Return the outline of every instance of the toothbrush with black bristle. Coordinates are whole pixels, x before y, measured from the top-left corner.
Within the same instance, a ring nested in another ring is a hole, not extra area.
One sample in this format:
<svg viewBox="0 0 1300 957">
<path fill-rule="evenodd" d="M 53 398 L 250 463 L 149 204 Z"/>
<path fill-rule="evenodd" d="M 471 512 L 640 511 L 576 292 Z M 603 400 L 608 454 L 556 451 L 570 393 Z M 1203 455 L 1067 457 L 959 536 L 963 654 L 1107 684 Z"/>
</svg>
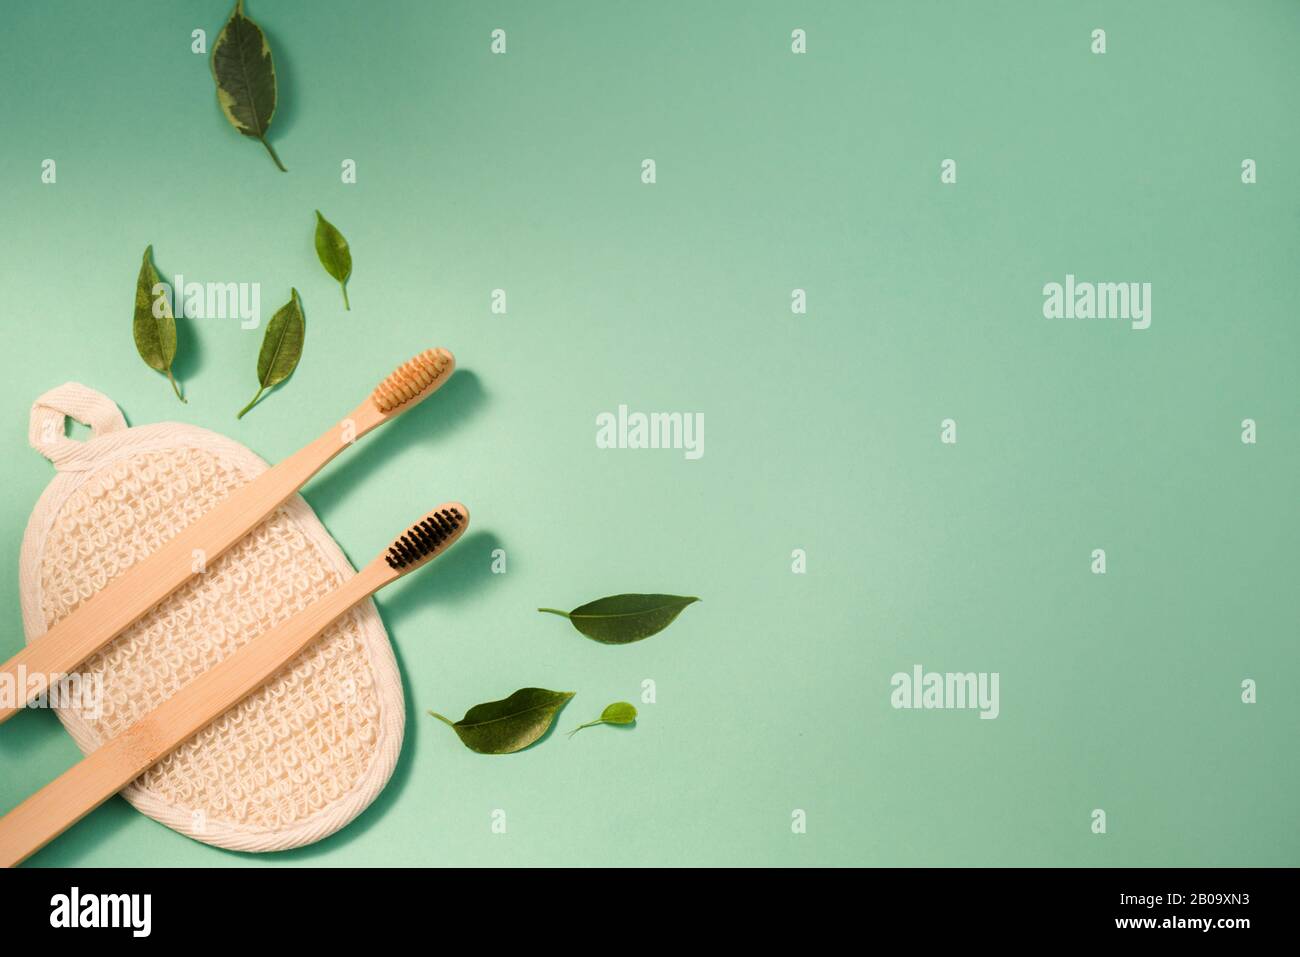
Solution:
<svg viewBox="0 0 1300 957">
<path fill-rule="evenodd" d="M 356 409 L 307 446 L 232 493 L 226 499 L 118 577 L 0 666 L 0 679 L 21 690 L 0 706 L 0 724 L 73 670 L 148 611 L 197 574 L 193 555 L 202 553 L 206 567 L 291 496 L 332 459 L 370 431 L 410 409 L 439 389 L 452 375 L 456 362 L 449 350 L 428 349 L 395 369 Z"/>
<path fill-rule="evenodd" d="M 177 693 L 0 818 L 0 866 L 12 868 L 126 786 L 154 764 L 269 680 L 338 618 L 383 587 L 421 567 L 446 550 L 463 534 L 470 516 L 465 506 L 455 501 L 440 506 L 398 536 L 384 552 L 339 587 L 248 644 L 181 688 Z"/>
</svg>

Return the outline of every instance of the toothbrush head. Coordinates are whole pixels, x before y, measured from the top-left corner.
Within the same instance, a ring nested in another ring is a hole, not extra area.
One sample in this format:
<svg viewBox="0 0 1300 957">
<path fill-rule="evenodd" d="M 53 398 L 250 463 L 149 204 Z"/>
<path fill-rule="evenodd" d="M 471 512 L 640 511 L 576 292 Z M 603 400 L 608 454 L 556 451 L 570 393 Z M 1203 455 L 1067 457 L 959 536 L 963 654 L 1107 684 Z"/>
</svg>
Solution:
<svg viewBox="0 0 1300 957">
<path fill-rule="evenodd" d="M 453 354 L 444 348 L 426 350 L 400 366 L 373 390 L 371 399 L 380 412 L 387 415 L 404 410 L 436 391 L 450 376 L 454 370 L 455 362 Z"/>
<path fill-rule="evenodd" d="M 441 505 L 407 530 L 390 545 L 384 557 L 390 568 L 404 574 L 422 565 L 446 549 L 462 534 L 468 523 L 468 511 L 462 503 L 454 502 Z"/>
</svg>

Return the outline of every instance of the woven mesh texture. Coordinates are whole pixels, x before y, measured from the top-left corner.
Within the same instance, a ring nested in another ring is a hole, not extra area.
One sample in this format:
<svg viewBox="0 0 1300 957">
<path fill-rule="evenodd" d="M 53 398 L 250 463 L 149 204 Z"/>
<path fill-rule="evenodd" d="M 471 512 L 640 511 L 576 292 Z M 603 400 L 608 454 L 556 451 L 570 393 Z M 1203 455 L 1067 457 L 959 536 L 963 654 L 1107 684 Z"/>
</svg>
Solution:
<svg viewBox="0 0 1300 957">
<path fill-rule="evenodd" d="M 199 840 L 244 850 L 280 849 L 307 843 L 338 829 L 367 805 L 390 776 L 401 741 L 404 706 L 388 639 L 370 601 L 340 619 L 268 683 L 141 776 L 122 795 L 146 813 Z M 82 674 L 103 676 L 101 714 L 92 718 L 65 708 L 60 716 L 84 751 L 93 750 L 230 654 L 338 586 L 353 571 L 303 500 L 294 497 L 212 563 L 195 556 L 204 569 L 79 668 Z M 230 441 L 187 426 L 156 426 L 113 433 L 113 445 L 76 472 L 60 475 L 57 504 L 43 500 L 46 521 L 33 523 L 40 618 L 48 628 L 264 468 L 255 457 Z M 83 459 L 108 438 L 87 442 Z"/>
</svg>

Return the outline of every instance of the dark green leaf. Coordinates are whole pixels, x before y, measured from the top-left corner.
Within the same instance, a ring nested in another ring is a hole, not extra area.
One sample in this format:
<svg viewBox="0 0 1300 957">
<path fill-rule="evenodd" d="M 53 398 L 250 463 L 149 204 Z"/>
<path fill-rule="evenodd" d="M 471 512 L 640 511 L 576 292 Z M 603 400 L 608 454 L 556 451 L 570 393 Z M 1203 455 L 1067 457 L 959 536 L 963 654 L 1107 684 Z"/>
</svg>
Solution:
<svg viewBox="0 0 1300 957">
<path fill-rule="evenodd" d="M 477 705 L 469 709 L 462 720 L 454 722 L 433 711 L 428 712 L 453 728 L 466 746 L 477 752 L 487 754 L 503 754 L 519 751 L 538 740 L 548 729 L 559 712 L 575 693 L 553 691 L 537 688 L 523 688 L 505 699 Z"/>
<path fill-rule="evenodd" d="M 235 8 L 213 45 L 212 66 L 219 105 L 229 122 L 243 135 L 257 139 L 263 144 L 280 170 L 285 170 L 266 136 L 276 108 L 277 93 L 275 72 L 272 55 L 264 33 L 256 23 L 243 14 L 243 0 L 238 0 Z"/>
<path fill-rule="evenodd" d="M 273 387 L 288 378 L 296 367 L 302 354 L 305 335 L 305 321 L 297 291 L 293 288 L 291 300 L 275 313 L 266 329 L 257 364 L 259 388 L 252 400 L 238 413 L 237 418 L 241 418 L 258 400 L 266 389 Z"/>
<path fill-rule="evenodd" d="M 350 310 L 346 284 L 351 275 L 352 263 L 349 245 L 339 230 L 322 216 L 319 210 L 316 210 L 317 222 L 315 234 L 315 245 L 319 260 L 329 275 L 339 282 L 342 289 L 346 309 Z"/>
<path fill-rule="evenodd" d="M 170 303 L 164 290 L 160 288 L 160 278 L 151 260 L 152 250 L 151 244 L 145 250 L 137 281 L 133 325 L 133 336 L 137 350 L 143 360 L 152 368 L 167 375 L 178 398 L 185 402 L 171 371 L 177 348 L 176 326 Z"/>
<path fill-rule="evenodd" d="M 625 702 L 616 702 L 606 707 L 598 719 L 581 725 L 569 732 L 570 738 L 582 729 L 602 724 L 628 725 L 633 723 L 638 715 L 636 709 L 632 704 Z"/>
<path fill-rule="evenodd" d="M 567 617 L 581 633 L 599 642 L 611 644 L 624 644 L 644 639 L 666 628 L 686 606 L 700 600 L 695 597 L 685 597 L 657 594 L 624 594 L 599 599 L 579 607 L 568 613 L 556 609 L 542 608 L 538 610 Z"/>
</svg>

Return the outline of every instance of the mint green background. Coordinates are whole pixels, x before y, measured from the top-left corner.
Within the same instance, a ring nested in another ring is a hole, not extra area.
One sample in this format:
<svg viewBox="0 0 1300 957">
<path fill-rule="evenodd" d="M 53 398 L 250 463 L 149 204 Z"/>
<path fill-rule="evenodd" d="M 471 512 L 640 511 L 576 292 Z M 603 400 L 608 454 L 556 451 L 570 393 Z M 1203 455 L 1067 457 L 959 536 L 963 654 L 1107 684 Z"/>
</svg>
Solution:
<svg viewBox="0 0 1300 957">
<path fill-rule="evenodd" d="M 231 130 L 216 108 L 207 59 L 190 53 L 190 30 L 219 31 L 225 3 L 19 4 L 0 34 L 0 295 L 5 323 L 0 432 L 6 504 L 0 515 L 1 652 L 21 647 L 17 562 L 23 525 L 53 470 L 26 443 L 27 407 L 42 390 L 75 379 L 114 396 L 134 425 L 176 418 L 223 432 L 278 461 L 348 410 L 398 361 L 431 344 L 453 348 L 462 368 L 443 394 L 350 452 L 305 488 L 306 497 L 357 565 L 429 505 L 459 497 L 473 508 L 475 532 L 434 568 L 378 597 L 404 672 L 409 728 L 397 775 L 374 806 L 337 836 L 304 850 L 261 857 L 219 851 L 179 836 L 113 799 L 32 860 L 39 865 L 515 864 L 1298 865 L 1296 574 L 1298 429 L 1295 381 L 1300 6 L 1291 2 L 895 3 L 825 2 L 250 2 L 274 47 L 283 101 L 271 134 L 289 174 Z M 165 277 L 262 283 L 264 318 L 298 286 L 309 318 L 306 356 L 295 376 L 241 422 L 261 335 L 217 319 L 183 326 L 179 369 L 190 403 L 182 407 L 131 348 L 130 303 L 140 252 L 150 242 Z M 578 691 L 559 723 L 565 731 L 619 698 L 637 701 L 644 677 L 659 689 L 634 730 L 594 729 L 499 759 L 468 753 L 424 709 L 454 712 L 529 684 Z M 600 647 L 536 611 L 627 590 L 702 595 L 666 633 L 631 647 Z M 10 807 L 79 757 L 53 715 L 33 712 L 0 729 L 0 807 Z M 1001 673 L 1001 717 L 890 709 L 889 676 L 913 666 Z M 1065 276 L 1153 283 L 1153 326 L 1043 320 L 1041 286 Z M 594 416 L 617 407 L 705 412 L 706 455 L 596 450 Z M 314 257 L 313 208 L 340 226 L 356 254 L 350 314 Z M 942 418 L 958 420 L 958 446 L 939 444 Z M 1109 574 L 1088 573 L 1092 548 L 1108 550 Z M 792 288 L 808 289 L 809 314 L 790 315 Z M 1242 418 L 1259 421 L 1259 445 L 1240 443 Z M 508 575 L 488 573 L 494 547 L 508 550 Z M 1089 54 L 1092 28 L 1107 29 L 1109 53 Z M 1258 185 L 1239 183 L 1243 157 L 1259 162 Z M 945 157 L 959 161 L 958 185 L 938 183 Z M 1259 704 L 1239 703 L 1244 677 L 1259 681 Z M 789 53 L 792 28 L 808 30 L 809 53 Z M 508 316 L 488 312 L 495 287 L 508 290 Z M 508 30 L 508 54 L 488 53 L 494 27 Z M 1091 835 L 1089 813 L 1105 808 L 1110 833 Z M 795 547 L 808 549 L 808 575 L 789 572 Z M 58 160 L 58 184 L 40 184 L 43 158 Z M 357 161 L 358 184 L 339 183 L 341 159 Z M 658 184 L 639 183 L 644 157 L 658 161 Z M 791 809 L 808 811 L 808 834 L 791 834 Z M 508 834 L 490 832 L 492 809 L 507 810 Z"/>
</svg>

